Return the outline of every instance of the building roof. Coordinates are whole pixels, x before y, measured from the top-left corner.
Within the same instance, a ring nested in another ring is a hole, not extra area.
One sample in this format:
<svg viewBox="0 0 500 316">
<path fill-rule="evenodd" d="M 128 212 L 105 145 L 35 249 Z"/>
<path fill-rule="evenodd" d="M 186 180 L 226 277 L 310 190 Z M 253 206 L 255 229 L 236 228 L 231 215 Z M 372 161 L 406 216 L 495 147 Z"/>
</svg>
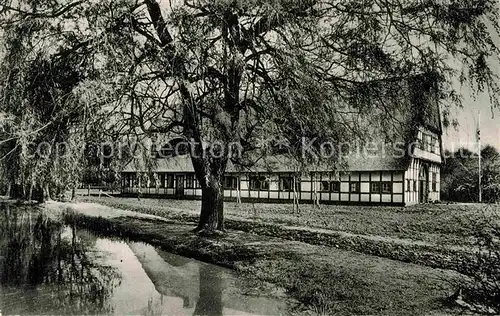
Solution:
<svg viewBox="0 0 500 316">
<path fill-rule="evenodd" d="M 369 131 L 359 143 L 353 142 L 353 149 L 350 153 L 343 155 L 345 163 L 344 168 L 337 168 L 349 171 L 378 171 L 407 170 L 410 162 L 413 148 L 411 144 L 416 142 L 419 128 L 423 127 L 439 135 L 442 135 L 440 112 L 435 87 L 436 78 L 431 75 L 422 75 L 403 80 L 384 80 L 365 83 L 361 83 L 363 92 L 369 96 L 368 101 L 373 105 L 363 109 L 362 105 L 353 109 L 355 114 L 351 114 L 351 122 Z M 274 155 L 259 160 L 251 167 L 235 166 L 230 162 L 225 172 L 293 172 L 298 171 L 297 162 L 289 157 L 282 155 Z M 182 155 L 169 158 L 156 159 L 150 170 L 156 172 L 194 172 L 189 155 Z M 124 168 L 123 172 L 131 172 L 147 169 L 138 167 L 138 163 L 130 163 Z M 321 166 L 309 167 L 309 171 L 334 171 L 332 166 L 326 164 Z"/>
<path fill-rule="evenodd" d="M 397 159 L 390 157 L 369 156 L 371 157 L 360 156 L 362 157 L 353 157 L 348 159 L 345 171 L 386 171 L 407 170 L 410 160 L 407 156 Z M 295 161 L 288 157 L 281 155 L 279 156 L 272 156 L 258 162 L 250 167 L 242 167 L 229 163 L 226 172 L 231 173 L 259 172 L 266 173 L 273 172 L 294 173 L 300 170 Z M 150 167 L 149 171 L 154 172 L 184 173 L 193 173 L 194 169 L 189 155 L 175 156 L 177 157 L 155 159 Z M 139 170 L 145 171 L 149 168 L 132 163 L 128 163 L 121 172 L 136 172 Z M 321 166 L 311 167 L 307 170 L 318 172 L 330 172 L 334 171 L 332 167 L 327 165 L 319 165 Z"/>
<path fill-rule="evenodd" d="M 122 170 L 124 172 L 135 172 L 139 170 L 145 170 L 149 169 L 153 172 L 194 172 L 193 165 L 192 167 L 191 159 L 189 155 L 174 156 L 176 157 L 155 159 L 151 159 L 151 165 L 148 169 L 142 159 L 137 159 L 128 163 Z"/>
<path fill-rule="evenodd" d="M 415 76 L 409 79 L 403 80 L 378 81 L 369 84 L 368 90 L 373 90 L 373 97 L 369 98 L 369 102 L 376 103 L 368 113 L 361 113 L 358 118 L 366 127 L 369 133 L 355 151 L 344 157 L 349 171 L 372 171 L 407 170 L 409 166 L 418 134 L 419 128 L 423 127 L 440 136 L 442 134 L 440 113 L 435 86 L 437 78 L 432 74 Z"/>
</svg>

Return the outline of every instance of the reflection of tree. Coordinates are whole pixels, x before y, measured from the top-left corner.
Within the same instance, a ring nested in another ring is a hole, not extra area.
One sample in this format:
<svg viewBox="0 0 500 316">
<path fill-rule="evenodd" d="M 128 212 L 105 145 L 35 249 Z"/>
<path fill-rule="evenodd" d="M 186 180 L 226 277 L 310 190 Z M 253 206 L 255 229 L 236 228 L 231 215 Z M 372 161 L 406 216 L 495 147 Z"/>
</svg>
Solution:
<svg viewBox="0 0 500 316">
<path fill-rule="evenodd" d="M 192 259 L 186 257 L 175 255 L 171 253 L 164 251 L 160 249 L 155 249 L 158 255 L 169 265 L 173 267 L 183 267 L 189 270 L 188 263 L 192 263 Z M 192 295 L 186 295 L 186 292 L 178 289 L 179 288 L 171 288 L 172 292 L 183 300 L 183 308 L 193 308 L 195 301 Z M 187 289 L 187 293 L 193 294 L 193 292 Z"/>
<path fill-rule="evenodd" d="M 51 312 L 66 314 L 72 313 L 81 314 L 99 313 L 99 314 L 112 312 L 107 302 L 120 277 L 114 268 L 100 264 L 91 251 L 95 244 L 95 239 L 92 235 L 79 233 L 74 227 L 65 228 L 62 223 L 50 219 L 42 214 L 26 209 L 4 205 L 0 205 L 0 271 L 0 286 L 22 287 L 23 296 L 16 305 L 19 309 L 28 307 L 31 313 Z M 29 295 L 37 297 L 36 301 L 32 299 Z M 27 302 L 22 302 L 25 295 Z M 8 309 L 3 311 L 9 313 Z"/>
<path fill-rule="evenodd" d="M 212 269 L 207 265 L 201 265 L 199 269 L 200 291 L 200 296 L 195 308 L 194 315 L 222 315 L 223 306 L 222 303 L 222 294 L 221 273 L 216 269 Z"/>
</svg>

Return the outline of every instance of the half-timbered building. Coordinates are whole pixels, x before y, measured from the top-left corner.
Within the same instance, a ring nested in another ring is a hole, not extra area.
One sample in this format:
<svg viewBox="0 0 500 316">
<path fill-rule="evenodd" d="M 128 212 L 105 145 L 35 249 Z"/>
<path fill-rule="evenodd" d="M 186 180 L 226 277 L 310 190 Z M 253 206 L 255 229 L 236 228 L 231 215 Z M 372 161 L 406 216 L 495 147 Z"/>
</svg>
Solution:
<svg viewBox="0 0 500 316">
<path fill-rule="evenodd" d="M 285 158 L 280 156 L 270 157 L 265 165 L 257 165 L 244 171 L 230 164 L 227 168 L 224 183 L 224 197 L 229 200 L 247 200 L 269 202 L 284 202 L 296 199 L 303 203 L 312 203 L 316 201 L 320 203 L 407 205 L 437 201 L 440 197 L 440 167 L 442 159 L 442 128 L 438 102 L 430 91 L 416 91 L 408 104 L 392 116 L 394 122 L 390 132 L 382 131 L 383 122 L 377 122 L 378 115 L 370 116 L 373 139 L 379 139 L 378 145 L 369 150 L 362 146 L 364 150 L 353 151 L 344 157 L 346 167 L 339 170 L 329 167 L 316 168 L 310 167 L 307 171 L 299 170 Z M 201 191 L 188 153 L 175 156 L 156 159 L 152 167 L 147 170 L 131 163 L 126 166 L 122 173 L 122 194 L 127 195 L 139 194 L 168 198 L 201 198 Z"/>
</svg>

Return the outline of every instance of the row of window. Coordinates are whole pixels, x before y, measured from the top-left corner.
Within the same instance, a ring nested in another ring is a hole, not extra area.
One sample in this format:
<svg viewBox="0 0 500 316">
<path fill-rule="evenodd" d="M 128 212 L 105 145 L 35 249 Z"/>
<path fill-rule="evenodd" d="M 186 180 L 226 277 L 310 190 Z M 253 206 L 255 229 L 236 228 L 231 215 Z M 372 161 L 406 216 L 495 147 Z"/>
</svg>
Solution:
<svg viewBox="0 0 500 316">
<path fill-rule="evenodd" d="M 388 181 L 378 181 L 374 182 L 370 182 L 370 193 L 392 193 L 392 183 Z M 320 191 L 325 192 L 340 192 L 340 181 L 321 181 Z M 349 193 L 360 193 L 360 182 L 356 181 L 350 181 L 349 184 Z"/>
<path fill-rule="evenodd" d="M 170 188 L 174 188 L 174 174 L 160 174 L 159 177 L 155 174 L 149 178 L 149 187 Z M 249 186 L 250 190 L 261 191 L 267 191 L 270 187 L 270 181 L 268 177 L 262 176 L 249 176 Z M 290 176 L 288 177 L 279 177 L 279 191 L 292 191 L 295 183 L 295 191 L 300 192 L 301 190 L 301 183 L 299 179 Z M 392 193 L 392 183 L 387 181 L 370 182 L 370 193 Z M 320 192 L 340 192 L 340 181 L 320 181 Z M 239 178 L 235 176 L 225 176 L 224 181 L 224 189 L 231 190 L 238 190 Z M 185 188 L 187 189 L 198 188 L 199 186 L 193 175 L 185 175 Z M 349 184 L 349 193 L 360 193 L 360 182 L 356 181 L 351 181 Z M 133 182 L 133 186 L 138 186 L 138 180 L 135 174 L 131 174 L 124 180 L 128 183 L 131 179 Z M 148 181 L 146 177 L 144 181 Z"/>
<path fill-rule="evenodd" d="M 295 184 L 295 190 L 296 192 L 300 191 L 300 179 L 293 177 L 287 176 L 289 177 L 281 177 L 280 175 L 279 182 L 279 191 L 293 191 L 294 186 Z M 265 191 L 269 190 L 269 178 L 262 176 L 249 176 L 249 184 L 250 190 L 261 191 Z M 226 176 L 226 183 L 228 178 L 234 178 L 234 180 L 231 180 L 231 183 L 237 182 L 239 178 L 232 176 Z M 223 187 L 226 189 L 236 189 L 236 186 L 228 187 L 227 185 Z"/>
<path fill-rule="evenodd" d="M 251 176 L 249 179 L 249 188 L 252 190 L 256 190 L 265 191 L 269 190 L 269 179 L 263 177 Z M 380 182 L 370 182 L 370 193 L 392 193 L 392 183 L 387 181 Z M 340 181 L 320 181 L 320 192 L 340 192 Z M 279 191 L 293 191 L 294 181 L 294 177 L 280 177 L 279 186 Z M 360 182 L 356 181 L 351 181 L 349 184 L 349 193 L 360 193 Z M 228 186 L 229 183 L 237 182 L 237 177 L 226 176 L 225 187 L 227 189 L 236 189 L 236 185 Z M 295 191 L 301 191 L 300 181 L 296 178 L 295 183 Z M 236 181 L 230 180 L 227 179 L 232 178 Z"/>
<path fill-rule="evenodd" d="M 149 176 L 144 176 L 141 180 L 142 183 L 149 183 L 149 187 L 152 188 L 158 187 L 161 188 L 174 188 L 174 174 L 153 174 Z M 185 175 L 185 188 L 192 188 L 199 187 L 197 182 L 195 180 L 194 175 Z M 134 174 L 125 175 L 123 179 L 126 184 L 132 182 L 132 186 L 137 186 L 139 183 L 139 178 Z"/>
<path fill-rule="evenodd" d="M 149 187 L 170 188 L 174 188 L 174 174 L 159 174 L 159 177 L 155 174 L 150 176 L 149 181 Z M 249 176 L 249 186 L 250 190 L 263 191 L 269 190 L 270 184 L 269 178 L 262 176 Z M 295 179 L 292 177 L 280 177 L 279 182 L 279 191 L 292 191 L 295 183 L 295 191 L 300 192 L 301 190 L 300 179 Z M 375 193 L 392 194 L 392 182 L 388 181 L 376 181 L 370 183 L 370 193 Z M 340 192 L 341 181 L 320 181 L 320 192 Z M 238 189 L 239 183 L 238 177 L 234 176 L 225 176 L 224 181 L 224 189 L 230 190 L 234 190 Z M 200 187 L 193 174 L 179 177 L 185 177 L 185 188 L 191 189 Z M 349 184 L 349 193 L 360 193 L 360 182 L 352 180 Z M 407 179 L 406 186 L 406 191 L 417 191 L 417 180 L 413 180 Z M 431 173 L 431 192 L 437 192 L 437 177 L 436 173 Z M 138 180 L 134 173 L 124 179 L 128 184 L 131 179 L 134 187 L 138 185 Z M 146 176 L 145 181 L 148 181 Z"/>
</svg>

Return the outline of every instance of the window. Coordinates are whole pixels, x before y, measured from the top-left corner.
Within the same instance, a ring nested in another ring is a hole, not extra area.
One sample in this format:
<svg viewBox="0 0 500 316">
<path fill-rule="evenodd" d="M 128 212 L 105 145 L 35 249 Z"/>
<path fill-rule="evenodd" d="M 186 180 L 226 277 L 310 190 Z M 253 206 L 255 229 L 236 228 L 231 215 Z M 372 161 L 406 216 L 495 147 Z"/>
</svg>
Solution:
<svg viewBox="0 0 500 316">
<path fill-rule="evenodd" d="M 131 183 L 132 178 L 130 173 L 124 173 L 122 176 L 122 187 L 129 187 L 130 185 L 130 181 Z"/>
<path fill-rule="evenodd" d="M 340 192 L 340 181 L 322 181 L 321 184 L 321 191 L 328 192 Z"/>
<path fill-rule="evenodd" d="M 280 190 L 283 191 L 293 191 L 294 177 L 280 177 Z M 300 179 L 295 178 L 295 191 L 300 191 Z"/>
<path fill-rule="evenodd" d="M 292 191 L 293 183 L 293 178 L 289 177 L 280 177 L 280 190 L 283 191 Z"/>
<path fill-rule="evenodd" d="M 269 181 L 263 176 L 260 177 L 256 176 L 250 176 L 250 189 L 253 190 L 268 190 L 269 188 Z"/>
<path fill-rule="evenodd" d="M 163 173 L 159 174 L 159 186 L 160 188 L 164 188 L 165 186 L 165 175 L 166 174 Z"/>
<path fill-rule="evenodd" d="M 382 193 L 384 193 L 388 194 L 392 193 L 392 187 L 391 182 L 382 182 Z"/>
<path fill-rule="evenodd" d="M 350 182 L 350 193 L 359 193 L 360 191 L 360 183 L 358 182 Z"/>
<path fill-rule="evenodd" d="M 151 173 L 150 175 L 149 173 L 148 181 L 149 179 L 148 184 L 150 188 L 155 188 L 158 180 L 157 174 L 155 173 Z"/>
<path fill-rule="evenodd" d="M 423 138 L 424 142 L 424 150 L 429 151 L 430 153 L 431 149 L 431 136 L 427 134 L 424 134 Z"/>
<path fill-rule="evenodd" d="M 171 174 L 167 174 L 166 179 L 166 187 L 169 188 L 174 188 L 174 176 Z"/>
<path fill-rule="evenodd" d="M 330 189 L 330 182 L 328 181 L 321 181 L 321 184 L 320 191 L 328 192 Z"/>
<path fill-rule="evenodd" d="M 418 137 L 417 142 L 417 146 L 419 149 L 434 153 L 438 153 L 439 152 L 438 139 L 435 135 L 427 134 L 423 133 L 422 135 Z"/>
<path fill-rule="evenodd" d="M 413 180 L 413 191 L 417 191 L 417 181 L 415 180 Z"/>
<path fill-rule="evenodd" d="M 411 191 L 411 181 L 412 180 L 408 179 L 406 181 L 406 191 Z"/>
<path fill-rule="evenodd" d="M 186 188 L 194 188 L 194 175 L 186 175 Z"/>
<path fill-rule="evenodd" d="M 370 192 L 373 193 L 380 193 L 380 182 L 371 182 L 370 188 Z"/>
<path fill-rule="evenodd" d="M 330 191 L 333 192 L 340 192 L 340 181 L 331 181 L 330 184 Z"/>
<path fill-rule="evenodd" d="M 224 181 L 224 189 L 230 189 L 228 190 L 237 189 L 238 187 L 238 178 L 235 176 L 225 176 Z"/>
<path fill-rule="evenodd" d="M 418 134 L 417 143 L 417 148 L 422 149 L 424 148 L 423 143 L 424 143 L 423 139 L 423 135 L 420 133 Z"/>
<path fill-rule="evenodd" d="M 417 147 L 422 150 L 427 151 L 432 151 L 433 146 L 432 139 L 433 136 L 430 135 L 425 133 L 421 133 L 418 138 L 417 143 Z"/>
<path fill-rule="evenodd" d="M 437 192 L 437 173 L 433 172 L 431 175 L 432 179 L 432 190 L 433 192 Z"/>
<path fill-rule="evenodd" d="M 126 176 L 125 180 L 126 180 L 125 186 L 129 187 L 133 187 L 135 182 L 136 182 L 136 177 L 135 173 L 128 173 L 124 175 Z"/>
</svg>

